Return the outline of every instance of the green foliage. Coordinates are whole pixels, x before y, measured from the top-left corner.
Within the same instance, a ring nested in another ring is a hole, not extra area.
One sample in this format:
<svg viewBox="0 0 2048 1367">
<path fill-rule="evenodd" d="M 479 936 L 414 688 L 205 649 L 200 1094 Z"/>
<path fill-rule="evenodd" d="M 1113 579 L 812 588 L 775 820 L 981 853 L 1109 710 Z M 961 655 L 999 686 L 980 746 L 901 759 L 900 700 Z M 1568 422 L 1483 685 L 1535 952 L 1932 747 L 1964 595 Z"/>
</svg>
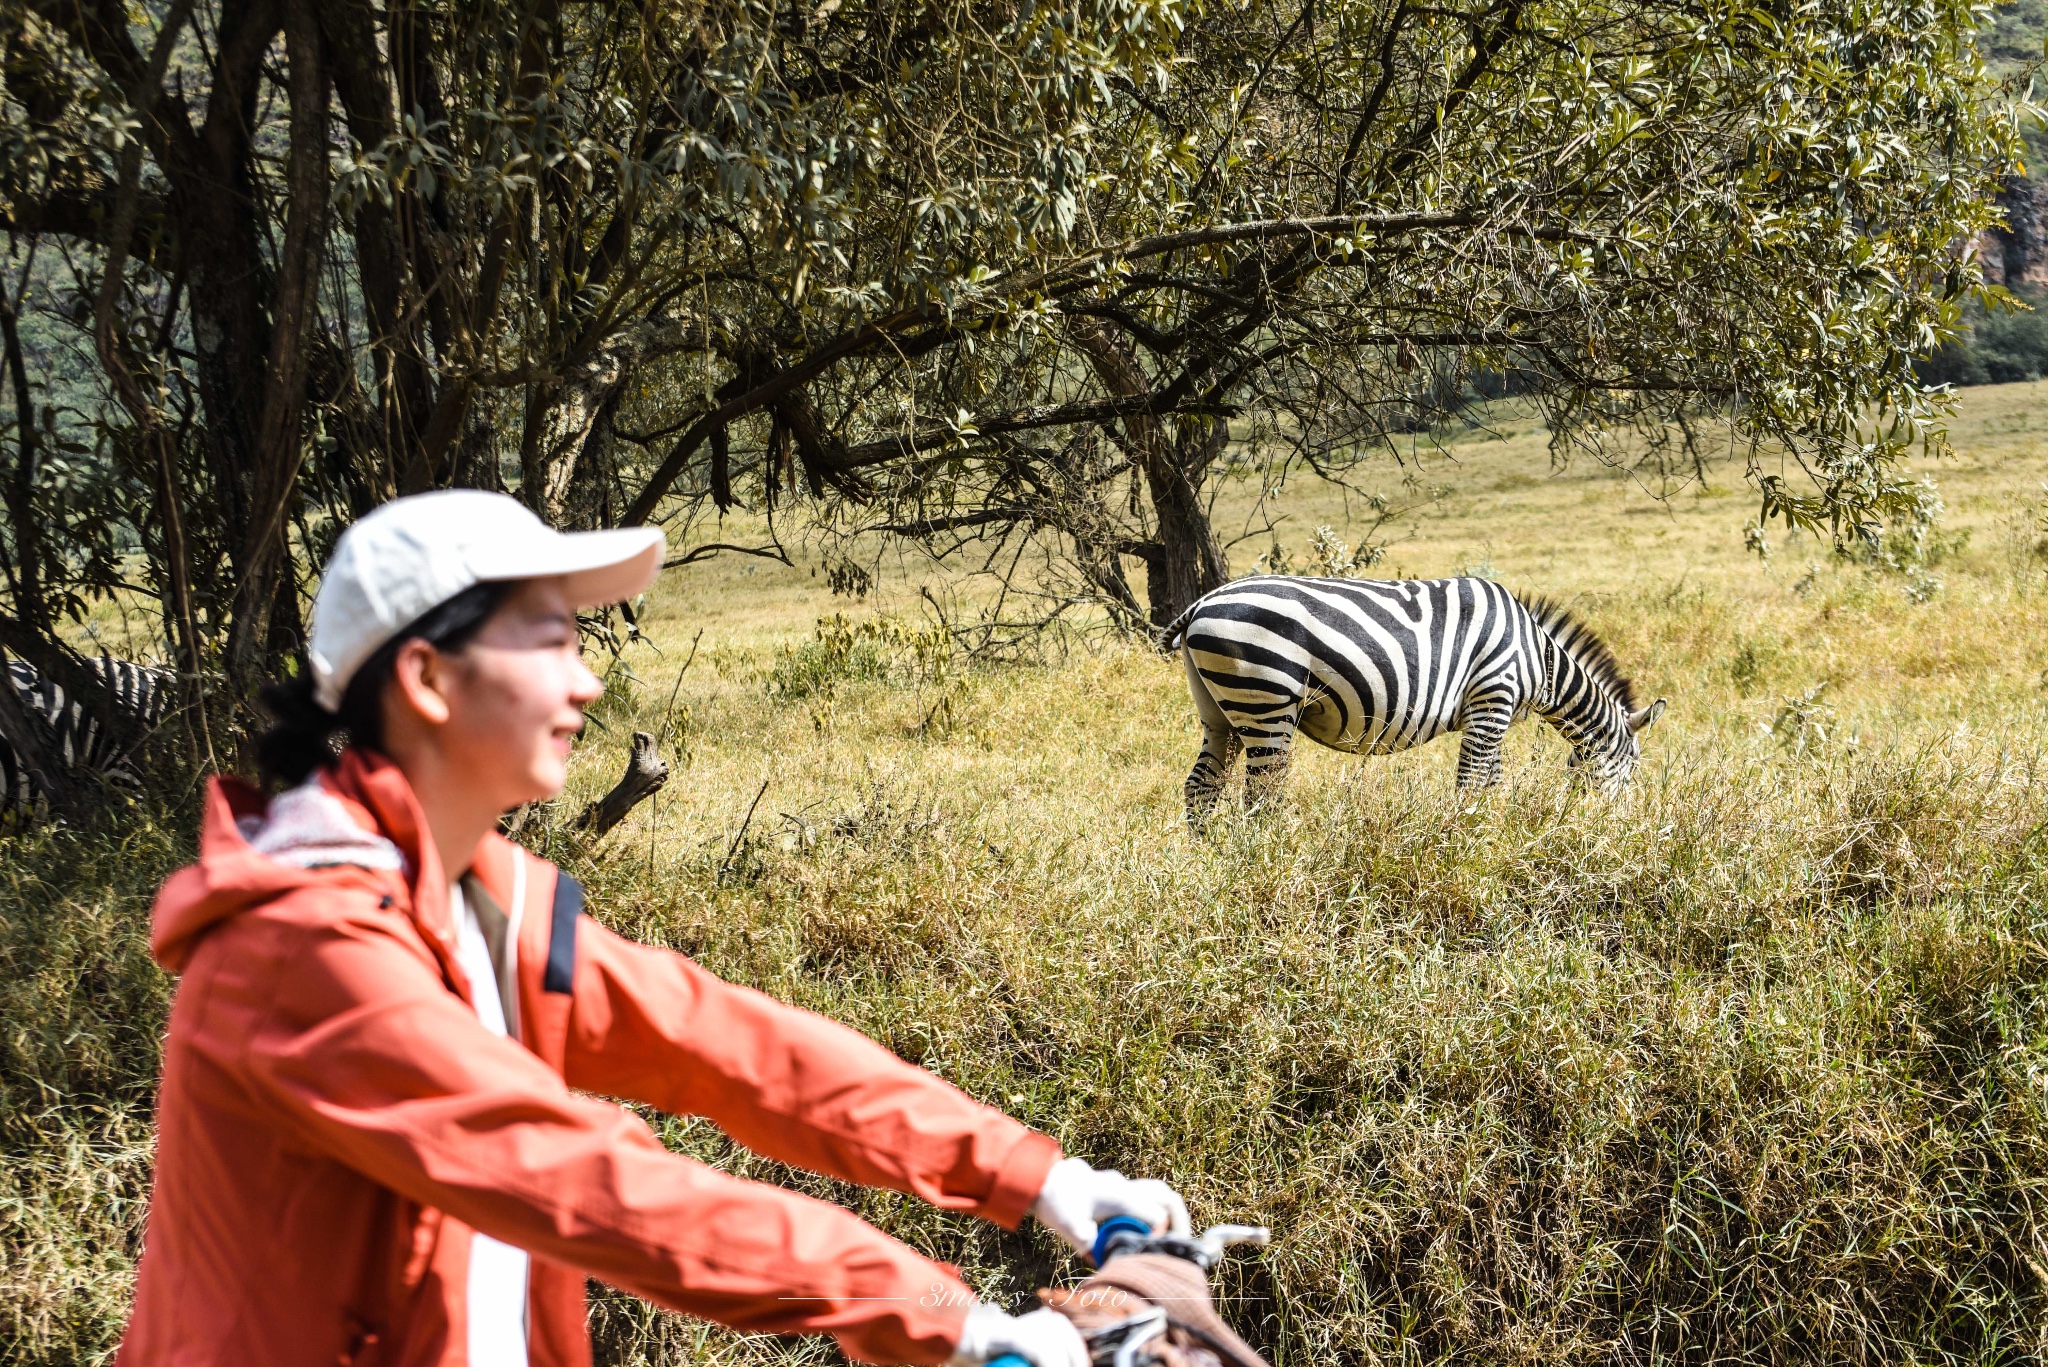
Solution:
<svg viewBox="0 0 2048 1367">
<path fill-rule="evenodd" d="M 664 427 L 676 394 L 706 401 L 736 373 L 771 375 L 785 352 L 918 308 L 936 323 L 992 266 L 1074 252 L 1085 197 L 1118 178 L 1136 189 L 1162 151 L 1158 137 L 1107 141 L 1119 92 L 1163 82 L 1184 15 L 1176 0 L 1097 0 L 1062 6 L 831 4 L 796 14 L 741 2 L 620 7 L 491 3 L 446 11 L 297 0 L 259 11 L 204 1 L 135 13 L 134 31 L 58 5 L 0 6 L 0 218 L 10 234 L 0 294 L 9 357 L 29 362 L 24 378 L 0 371 L 14 421 L 0 483 L 0 586 L 14 650 L 58 650 L 59 622 L 89 598 L 142 590 L 191 671 L 225 668 L 243 695 L 301 646 L 301 593 L 342 527 L 385 498 L 447 485 L 513 488 L 555 524 L 602 525 L 624 517 L 662 457 L 619 433 Z M 818 494 L 822 436 L 801 393 L 776 409 Z M 50 422 L 97 438 L 75 449 L 33 439 Z M 53 338 L 87 376 L 40 364 Z M 69 516 L 72 485 L 90 490 L 95 516 Z M 229 87 L 249 97 L 216 105 L 195 93 Z M 778 489 L 785 472 L 761 462 L 757 479 Z"/>
<path fill-rule="evenodd" d="M 1937 483 L 1924 476 L 1910 485 L 1901 501 L 1901 510 L 1881 533 L 1874 531 L 1861 541 L 1842 548 L 1842 557 L 1875 570 L 1901 576 L 1906 600 L 1919 605 L 1933 600 L 1943 589 L 1943 581 L 1933 569 L 1968 546 L 1969 530 L 1940 531 L 1939 525 L 1946 509 Z"/>
<path fill-rule="evenodd" d="M 66 613 L 95 595 L 146 593 L 190 673 L 226 666 L 241 691 L 298 647 L 303 588 L 340 527 L 385 497 L 454 483 L 510 488 L 558 524 L 593 525 L 799 498 L 831 525 L 887 525 L 906 537 L 1057 532 L 1095 599 L 1141 620 L 1122 557 L 1142 559 L 1156 610 L 1223 572 L 1200 497 L 1228 445 L 1271 470 L 1336 473 L 1497 384 L 1539 401 L 1563 453 L 1690 443 L 1698 416 L 1731 413 L 1765 514 L 1851 541 L 1902 510 L 1904 454 L 1941 445 L 1942 405 L 1909 362 L 1953 333 L 1978 282 L 1951 248 L 1986 227 L 1997 182 L 2019 164 L 2015 109 L 1975 46 L 1982 15 L 1965 0 L 1827 0 L 1783 10 L 1652 0 L 1504 0 L 1464 10 L 1382 0 L 911 5 L 875 0 L 784 10 L 739 0 L 630 7 L 489 2 L 434 14 L 354 0 L 138 10 L 132 29 L 45 0 L 1 8 L 0 209 L 12 235 L 5 307 L 23 356 L 70 358 L 4 385 L 17 412 L 0 510 L 10 620 L 21 638 L 53 649 Z M 295 87 L 316 28 L 333 60 Z M 234 86 L 250 98 L 216 107 L 196 93 Z M 139 75 L 130 50 L 156 48 L 161 71 Z"/>
<path fill-rule="evenodd" d="M 1992 7 L 1980 45 L 1992 66 L 2002 72 L 2028 69 L 2040 62 L 2044 54 L 2044 38 L 2048 38 L 2048 4 L 2041 0 L 2007 0 Z"/>
</svg>

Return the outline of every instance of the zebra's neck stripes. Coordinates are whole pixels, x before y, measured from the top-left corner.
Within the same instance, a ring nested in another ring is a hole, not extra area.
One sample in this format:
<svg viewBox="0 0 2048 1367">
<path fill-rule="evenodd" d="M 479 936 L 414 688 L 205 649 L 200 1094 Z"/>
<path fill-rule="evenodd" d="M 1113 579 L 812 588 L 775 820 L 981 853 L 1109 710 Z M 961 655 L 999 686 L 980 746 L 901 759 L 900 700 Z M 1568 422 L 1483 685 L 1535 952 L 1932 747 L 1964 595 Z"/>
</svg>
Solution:
<svg viewBox="0 0 2048 1367">
<path fill-rule="evenodd" d="M 1633 768 L 1637 755 L 1630 719 L 1635 710 L 1634 684 L 1624 675 L 1609 648 L 1584 622 L 1562 605 L 1541 597 L 1517 598 L 1535 620 L 1544 661 L 1542 691 L 1532 706 L 1548 719 L 1572 747 L 1580 763 L 1593 765 L 1603 779 L 1611 779 L 1615 770 Z"/>
</svg>

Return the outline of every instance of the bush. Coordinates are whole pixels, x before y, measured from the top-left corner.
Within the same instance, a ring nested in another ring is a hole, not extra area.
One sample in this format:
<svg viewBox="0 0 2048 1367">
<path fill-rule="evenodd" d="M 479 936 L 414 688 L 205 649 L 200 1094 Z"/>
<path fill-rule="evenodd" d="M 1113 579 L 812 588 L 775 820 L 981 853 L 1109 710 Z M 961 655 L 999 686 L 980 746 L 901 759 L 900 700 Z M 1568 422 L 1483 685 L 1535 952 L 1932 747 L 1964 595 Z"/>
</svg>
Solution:
<svg viewBox="0 0 2048 1367">
<path fill-rule="evenodd" d="M 2043 309 L 2048 293 L 2037 287 L 2017 286 L 2011 291 L 2029 307 L 2019 312 L 1973 310 L 1965 335 L 1937 349 L 1933 355 L 1915 364 L 1919 375 L 1928 383 L 1964 386 L 2034 381 L 2048 373 L 2048 312 Z"/>
<path fill-rule="evenodd" d="M 943 627 L 912 627 L 889 618 L 872 618 L 855 623 L 838 613 L 818 620 L 811 639 L 778 649 L 763 679 L 770 695 L 784 701 L 830 697 L 843 683 L 882 680 L 897 674 L 925 680 L 945 672 L 952 658 L 953 642 Z"/>
</svg>

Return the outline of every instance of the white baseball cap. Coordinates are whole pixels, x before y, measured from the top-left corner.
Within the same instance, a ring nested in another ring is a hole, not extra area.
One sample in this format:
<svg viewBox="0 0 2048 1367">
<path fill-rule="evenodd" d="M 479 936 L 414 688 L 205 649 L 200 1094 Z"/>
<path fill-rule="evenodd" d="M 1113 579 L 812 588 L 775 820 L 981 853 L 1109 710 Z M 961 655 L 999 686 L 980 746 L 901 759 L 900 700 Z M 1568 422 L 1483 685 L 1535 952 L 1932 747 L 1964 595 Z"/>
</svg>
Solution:
<svg viewBox="0 0 2048 1367">
<path fill-rule="evenodd" d="M 642 527 L 570 533 L 552 530 L 518 500 L 502 493 L 462 489 L 413 495 L 381 505 L 347 529 L 330 557 L 313 605 L 309 656 L 318 704 L 337 712 L 351 680 L 376 651 L 417 619 L 478 583 L 562 576 L 575 607 L 607 605 L 633 597 L 651 584 L 662 567 L 666 538 L 660 528 Z"/>
</svg>

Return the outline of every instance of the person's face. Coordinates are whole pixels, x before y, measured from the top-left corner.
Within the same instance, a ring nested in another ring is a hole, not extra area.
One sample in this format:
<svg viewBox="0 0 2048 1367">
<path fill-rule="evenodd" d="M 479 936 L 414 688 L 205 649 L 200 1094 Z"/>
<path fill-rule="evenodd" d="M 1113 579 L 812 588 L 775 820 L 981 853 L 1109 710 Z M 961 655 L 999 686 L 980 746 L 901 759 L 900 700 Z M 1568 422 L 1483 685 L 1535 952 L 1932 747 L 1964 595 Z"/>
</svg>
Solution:
<svg viewBox="0 0 2048 1367">
<path fill-rule="evenodd" d="M 556 795 L 566 782 L 568 755 L 583 724 L 583 710 L 602 693 L 602 683 L 582 661 L 575 615 L 560 579 L 539 579 L 520 583 L 463 649 L 446 654 L 417 641 L 402 650 L 396 671 L 407 700 L 430 726 L 441 763 L 462 777 L 476 798 L 488 797 L 499 811 Z"/>
</svg>

